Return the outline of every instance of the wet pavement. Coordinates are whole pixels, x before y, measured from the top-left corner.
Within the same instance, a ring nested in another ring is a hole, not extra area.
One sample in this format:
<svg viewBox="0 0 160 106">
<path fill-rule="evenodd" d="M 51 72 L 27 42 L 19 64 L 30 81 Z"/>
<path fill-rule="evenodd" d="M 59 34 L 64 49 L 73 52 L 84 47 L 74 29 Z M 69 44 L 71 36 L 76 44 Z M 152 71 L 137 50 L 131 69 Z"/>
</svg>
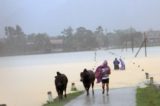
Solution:
<svg viewBox="0 0 160 106">
<path fill-rule="evenodd" d="M 136 87 L 131 87 L 133 88 L 124 88 L 110 89 L 109 94 L 109 96 L 106 96 L 106 94 L 102 95 L 102 90 L 95 90 L 95 93 L 93 97 L 92 92 L 93 91 L 90 91 L 90 95 L 88 96 L 86 96 L 86 93 L 83 94 L 78 97 L 67 104 L 64 106 L 136 106 Z"/>
<path fill-rule="evenodd" d="M 155 85 L 159 90 L 160 88 L 160 84 L 155 84 Z"/>
</svg>

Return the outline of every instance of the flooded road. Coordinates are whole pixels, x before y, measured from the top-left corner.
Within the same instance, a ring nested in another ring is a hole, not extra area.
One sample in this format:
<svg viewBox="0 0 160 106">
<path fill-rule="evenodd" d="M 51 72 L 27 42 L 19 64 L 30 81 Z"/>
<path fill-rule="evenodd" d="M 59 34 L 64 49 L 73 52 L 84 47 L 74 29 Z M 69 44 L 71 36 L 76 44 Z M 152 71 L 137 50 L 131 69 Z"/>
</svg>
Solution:
<svg viewBox="0 0 160 106">
<path fill-rule="evenodd" d="M 19 56 L 4 57 L 0 57 L 0 104 L 4 103 L 8 106 L 39 106 L 43 103 L 47 101 L 48 97 L 47 96 L 47 92 L 51 90 L 53 97 L 57 96 L 54 83 L 54 77 L 56 76 L 56 72 L 58 71 L 67 75 L 69 81 L 67 89 L 67 93 L 71 92 L 70 90 L 72 82 L 74 82 L 79 91 L 84 89 L 82 84 L 80 81 L 80 73 L 84 68 L 91 69 L 98 66 L 98 65 L 102 64 L 105 59 L 107 60 L 112 71 L 110 77 L 110 88 L 133 87 L 137 86 L 139 82 L 146 81 L 145 76 L 145 72 L 149 72 L 150 76 L 153 76 L 156 83 L 160 83 L 160 71 L 159 65 L 160 65 L 159 61 L 160 57 L 160 47 L 152 47 L 147 49 L 148 53 L 147 59 L 144 55 L 143 47 L 136 59 L 134 56 L 139 49 L 135 49 L 135 53 L 132 53 L 130 48 L 127 53 L 125 50 L 122 53 L 120 49 L 108 50 L 117 54 L 123 58 L 126 65 L 126 71 L 114 71 L 113 62 L 114 58 L 119 57 L 111 54 L 107 51 L 103 50 L 97 51 L 96 60 L 96 65 L 94 59 L 95 55 L 95 51 L 79 52 L 66 53 L 52 54 L 37 55 Z M 101 89 L 101 84 L 95 84 L 95 89 Z M 135 64 L 132 63 L 135 62 Z M 140 67 L 137 66 L 140 65 Z M 141 70 L 144 69 L 144 71 Z"/>
</svg>

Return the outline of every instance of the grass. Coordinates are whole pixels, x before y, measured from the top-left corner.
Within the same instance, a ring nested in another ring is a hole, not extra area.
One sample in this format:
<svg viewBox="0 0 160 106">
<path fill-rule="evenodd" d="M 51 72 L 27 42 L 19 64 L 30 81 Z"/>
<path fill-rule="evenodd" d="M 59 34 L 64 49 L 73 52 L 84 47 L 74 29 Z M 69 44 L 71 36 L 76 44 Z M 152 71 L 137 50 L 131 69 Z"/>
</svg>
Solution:
<svg viewBox="0 0 160 106">
<path fill-rule="evenodd" d="M 137 92 L 136 96 L 137 102 L 137 106 L 160 106 L 160 97 L 159 93 L 158 88 L 157 88 L 153 85 L 148 85 L 148 87 L 144 88 L 137 88 Z"/>
<path fill-rule="evenodd" d="M 42 105 L 45 106 L 63 106 L 69 102 L 73 99 L 74 99 L 80 95 L 84 93 L 84 91 L 75 91 L 77 92 L 67 94 L 67 98 L 63 97 L 63 100 L 61 101 L 59 101 L 58 97 L 55 98 L 53 103 L 49 103 Z"/>
</svg>

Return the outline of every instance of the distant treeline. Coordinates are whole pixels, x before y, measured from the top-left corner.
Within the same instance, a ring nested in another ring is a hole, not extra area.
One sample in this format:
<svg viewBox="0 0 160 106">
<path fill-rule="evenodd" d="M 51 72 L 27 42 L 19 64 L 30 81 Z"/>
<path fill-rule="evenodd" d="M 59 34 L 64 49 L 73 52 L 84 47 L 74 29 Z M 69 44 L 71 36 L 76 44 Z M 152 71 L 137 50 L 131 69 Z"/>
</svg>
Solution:
<svg viewBox="0 0 160 106">
<path fill-rule="evenodd" d="M 114 47 L 121 48 L 127 41 L 129 45 L 131 41 L 131 29 L 129 28 L 125 30 L 114 30 L 114 33 L 109 32 L 108 34 L 106 30 L 105 30 L 100 26 L 98 26 L 94 32 L 83 27 L 80 27 L 76 29 L 75 33 L 73 33 L 73 29 L 70 27 L 67 28 L 63 30 L 59 36 L 49 36 L 45 33 L 40 33 L 36 34 L 34 33 L 27 35 L 23 32 L 21 27 L 17 25 L 16 28 L 8 26 L 9 27 L 5 27 L 5 33 L 6 37 L 4 42 L 0 42 L 0 56 L 13 55 L 22 55 L 30 53 L 50 53 L 54 50 L 53 45 L 50 41 L 51 40 L 59 39 L 63 40 L 62 47 L 61 46 L 62 52 L 76 51 L 89 50 L 91 50 L 97 48 L 104 47 L 108 48 L 110 47 Z M 135 47 L 137 44 L 137 46 L 141 44 L 143 40 L 143 37 L 141 32 L 137 32 L 133 27 L 132 29 L 132 34 L 134 41 Z"/>
</svg>

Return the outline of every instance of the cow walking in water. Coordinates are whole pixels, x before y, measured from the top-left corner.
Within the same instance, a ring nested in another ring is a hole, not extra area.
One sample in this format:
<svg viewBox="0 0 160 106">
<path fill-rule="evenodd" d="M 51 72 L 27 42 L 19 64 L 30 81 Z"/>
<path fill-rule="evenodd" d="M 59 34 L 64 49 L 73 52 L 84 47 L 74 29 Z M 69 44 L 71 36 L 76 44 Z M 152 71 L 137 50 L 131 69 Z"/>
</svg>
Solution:
<svg viewBox="0 0 160 106">
<path fill-rule="evenodd" d="M 62 100 L 63 98 L 63 91 L 65 91 L 65 95 L 64 95 L 66 98 L 66 90 L 68 81 L 67 77 L 63 74 L 62 74 L 59 72 L 57 72 L 57 76 L 55 76 L 55 82 L 56 90 L 58 94 L 59 98 L 59 100 Z"/>
<path fill-rule="evenodd" d="M 89 90 L 91 83 L 92 85 L 92 94 L 94 94 L 94 87 L 95 75 L 93 71 L 89 70 L 87 72 L 87 69 L 84 69 L 84 71 L 80 73 L 81 80 L 79 81 L 82 81 L 85 89 L 87 92 L 87 97 L 89 94 Z"/>
</svg>

